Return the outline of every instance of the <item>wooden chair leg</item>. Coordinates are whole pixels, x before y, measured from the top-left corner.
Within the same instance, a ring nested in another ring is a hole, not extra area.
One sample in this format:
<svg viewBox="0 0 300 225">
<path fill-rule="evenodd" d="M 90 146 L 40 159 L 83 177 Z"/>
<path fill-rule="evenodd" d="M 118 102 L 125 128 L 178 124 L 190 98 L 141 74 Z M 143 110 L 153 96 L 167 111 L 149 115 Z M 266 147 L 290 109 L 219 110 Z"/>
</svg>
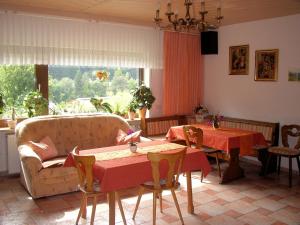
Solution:
<svg viewBox="0 0 300 225">
<path fill-rule="evenodd" d="M 184 224 L 184 223 L 181 212 L 177 199 L 174 189 L 171 189 L 171 194 L 172 192 L 173 199 L 175 203 L 176 208 L 180 218 L 182 224 Z"/>
<path fill-rule="evenodd" d="M 93 225 L 94 223 L 95 214 L 97 202 L 97 196 L 94 196 L 93 199 L 93 203 L 92 212 L 90 224 Z"/>
<path fill-rule="evenodd" d="M 266 176 L 268 174 L 268 170 L 271 158 L 271 153 L 268 153 L 267 160 L 264 172 L 263 176 Z"/>
<path fill-rule="evenodd" d="M 126 219 L 123 208 L 121 200 L 117 191 L 116 193 L 115 191 L 115 195 L 117 200 L 121 215 L 123 222 L 124 225 L 127 225 Z"/>
<path fill-rule="evenodd" d="M 87 215 L 87 200 L 88 200 L 87 196 L 83 193 L 83 206 L 81 214 L 81 217 L 85 219 L 87 218 L 86 213 Z"/>
<path fill-rule="evenodd" d="M 157 195 L 155 191 L 153 193 L 153 225 L 156 225 L 156 197 Z"/>
<path fill-rule="evenodd" d="M 218 169 L 219 176 L 221 179 L 221 171 L 218 157 L 218 153 L 216 153 L 216 158 L 215 156 L 216 160 L 216 161 Z"/>
<path fill-rule="evenodd" d="M 280 175 L 281 161 L 281 157 L 282 156 L 278 155 L 278 163 L 277 174 Z"/>
<path fill-rule="evenodd" d="M 162 192 L 159 193 L 160 207 L 160 212 L 163 213 L 162 206 Z"/>
<path fill-rule="evenodd" d="M 298 166 L 299 174 L 300 177 L 300 156 L 298 156 L 297 158 L 296 156 Z"/>
<path fill-rule="evenodd" d="M 201 180 L 200 180 L 202 184 L 204 176 L 202 169 L 201 171 Z"/>
<path fill-rule="evenodd" d="M 83 209 L 85 206 L 84 202 L 85 204 L 85 198 L 84 200 L 85 197 L 83 193 L 81 200 L 81 203 L 78 215 L 76 221 L 75 225 L 76 224 L 77 225 L 81 216 L 83 212 Z"/>
<path fill-rule="evenodd" d="M 144 187 L 140 187 L 139 193 L 137 201 L 134 212 L 132 219 L 134 220 L 139 206 L 141 198 L 144 192 Z"/>
<path fill-rule="evenodd" d="M 293 186 L 292 185 L 292 157 L 289 157 L 289 187 Z"/>
</svg>

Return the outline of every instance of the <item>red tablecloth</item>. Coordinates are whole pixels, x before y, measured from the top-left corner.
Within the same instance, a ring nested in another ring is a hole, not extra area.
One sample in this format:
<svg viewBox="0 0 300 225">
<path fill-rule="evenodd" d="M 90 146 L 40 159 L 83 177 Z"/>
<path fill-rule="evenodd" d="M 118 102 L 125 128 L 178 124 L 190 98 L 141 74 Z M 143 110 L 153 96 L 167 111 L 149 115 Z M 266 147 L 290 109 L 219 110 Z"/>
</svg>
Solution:
<svg viewBox="0 0 300 225">
<path fill-rule="evenodd" d="M 147 158 L 147 154 L 110 160 L 96 161 L 93 169 L 94 173 L 94 177 L 99 180 L 102 192 L 108 192 L 137 186 L 147 181 L 152 181 L 152 174 L 150 161 Z M 198 170 L 202 170 L 205 176 L 211 171 L 211 167 L 207 159 L 206 155 L 202 152 L 196 149 L 188 148 L 186 156 L 184 161 L 183 166 L 182 172 Z M 116 146 L 86 150 L 80 151 L 80 155 L 90 154 L 94 154 L 99 152 L 112 151 L 128 149 L 128 145 L 120 145 Z M 145 146 L 162 144 L 168 142 L 158 141 L 151 141 L 137 144 L 141 147 Z M 65 166 L 72 166 L 72 157 L 73 156 L 69 155 L 66 161 Z M 161 173 L 163 173 L 167 169 L 163 167 Z M 168 151 L 163 152 L 167 153 Z"/>
<path fill-rule="evenodd" d="M 240 148 L 240 156 L 250 155 L 254 155 L 253 146 L 257 145 L 261 145 L 268 146 L 262 134 L 258 132 L 248 131 L 239 129 L 229 128 L 223 128 L 215 129 L 208 125 L 204 124 L 196 124 L 191 126 L 200 127 L 203 131 L 203 145 L 217 149 L 223 150 L 227 152 L 234 148 Z M 176 139 L 183 140 L 185 139 L 183 130 L 182 126 L 175 126 L 170 128 L 166 136 L 167 140 L 171 141 Z"/>
</svg>

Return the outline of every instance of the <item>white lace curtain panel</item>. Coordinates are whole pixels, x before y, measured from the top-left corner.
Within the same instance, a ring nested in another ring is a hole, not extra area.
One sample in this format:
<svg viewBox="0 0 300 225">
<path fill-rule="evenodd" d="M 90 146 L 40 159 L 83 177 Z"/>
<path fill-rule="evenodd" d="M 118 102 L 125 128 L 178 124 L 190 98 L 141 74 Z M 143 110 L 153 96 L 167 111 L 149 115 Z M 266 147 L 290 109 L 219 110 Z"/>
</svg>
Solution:
<svg viewBox="0 0 300 225">
<path fill-rule="evenodd" d="M 32 64 L 67 65 L 125 67 L 148 68 L 162 68 L 163 36 L 163 32 L 147 27 L 99 22 L 90 22 L 81 20 L 46 17 L 31 15 L 23 15 L 7 13 L 0 13 L 0 64 L 13 64 L 17 65 Z"/>
</svg>

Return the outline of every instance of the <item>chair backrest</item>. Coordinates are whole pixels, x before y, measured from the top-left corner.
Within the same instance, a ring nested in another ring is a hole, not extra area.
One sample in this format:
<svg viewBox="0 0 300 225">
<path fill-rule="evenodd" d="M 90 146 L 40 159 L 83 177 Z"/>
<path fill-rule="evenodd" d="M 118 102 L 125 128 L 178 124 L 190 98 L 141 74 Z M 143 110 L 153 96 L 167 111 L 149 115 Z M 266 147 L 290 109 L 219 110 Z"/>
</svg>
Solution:
<svg viewBox="0 0 300 225">
<path fill-rule="evenodd" d="M 191 143 L 195 143 L 197 149 L 201 148 L 201 147 L 203 144 L 203 130 L 201 128 L 197 128 L 193 126 L 183 126 L 183 128 L 186 144 L 189 147 L 191 147 Z"/>
<path fill-rule="evenodd" d="M 300 126 L 298 125 L 286 125 L 281 128 L 282 136 L 282 142 L 283 146 L 288 147 L 289 147 L 288 139 L 290 135 L 291 138 L 292 137 L 298 137 L 298 139 L 296 145 L 293 147 L 296 149 L 300 149 Z"/>
<path fill-rule="evenodd" d="M 183 161 L 186 153 L 186 148 L 182 149 L 184 150 L 177 151 L 173 153 L 148 153 L 147 156 L 151 163 L 153 180 L 154 182 L 154 188 L 158 190 L 162 189 L 161 188 L 160 181 L 163 177 L 161 177 L 160 170 L 160 163 L 163 161 L 167 162 L 168 166 L 167 175 L 165 181 L 166 179 L 166 188 L 170 188 L 174 187 L 174 185 L 178 184 L 178 180 L 180 172 L 181 172 L 182 168 Z"/>
<path fill-rule="evenodd" d="M 79 151 L 77 147 L 75 147 L 72 152 L 71 154 L 72 154 L 74 160 L 78 175 L 81 188 L 82 187 L 86 187 L 86 191 L 91 192 L 95 191 L 94 190 L 93 185 L 94 176 L 93 178 L 93 166 L 96 160 L 94 155 L 79 155 Z"/>
</svg>

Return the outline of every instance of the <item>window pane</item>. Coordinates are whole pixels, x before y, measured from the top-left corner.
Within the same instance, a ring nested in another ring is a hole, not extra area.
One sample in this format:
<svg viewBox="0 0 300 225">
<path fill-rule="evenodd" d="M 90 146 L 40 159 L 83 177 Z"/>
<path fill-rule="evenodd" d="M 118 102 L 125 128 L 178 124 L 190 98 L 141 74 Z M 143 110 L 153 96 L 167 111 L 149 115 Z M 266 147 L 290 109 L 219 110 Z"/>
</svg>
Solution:
<svg viewBox="0 0 300 225">
<path fill-rule="evenodd" d="M 11 114 L 12 107 L 16 108 L 16 115 L 19 117 L 27 117 L 27 113 L 23 106 L 23 100 L 26 95 L 31 91 L 35 90 L 35 82 L 34 65 L 23 66 L 11 65 L 10 66 L 2 65 L 0 68 L 0 92 L 3 94 L 5 103 L 6 104 L 5 111 L 3 117 L 6 118 L 10 118 Z"/>
<path fill-rule="evenodd" d="M 94 67 L 57 66 L 49 66 L 49 87 L 50 113 L 58 114 L 67 113 L 96 112 L 96 108 L 90 103 L 90 98 L 101 98 L 105 102 L 109 103 L 112 107 L 113 111 L 122 114 L 126 113 L 126 108 L 131 98 L 130 91 L 138 84 L 139 80 L 138 68 L 116 68 Z M 105 71 L 109 75 L 107 79 L 101 80 L 97 77 L 97 72 L 101 72 Z"/>
</svg>

